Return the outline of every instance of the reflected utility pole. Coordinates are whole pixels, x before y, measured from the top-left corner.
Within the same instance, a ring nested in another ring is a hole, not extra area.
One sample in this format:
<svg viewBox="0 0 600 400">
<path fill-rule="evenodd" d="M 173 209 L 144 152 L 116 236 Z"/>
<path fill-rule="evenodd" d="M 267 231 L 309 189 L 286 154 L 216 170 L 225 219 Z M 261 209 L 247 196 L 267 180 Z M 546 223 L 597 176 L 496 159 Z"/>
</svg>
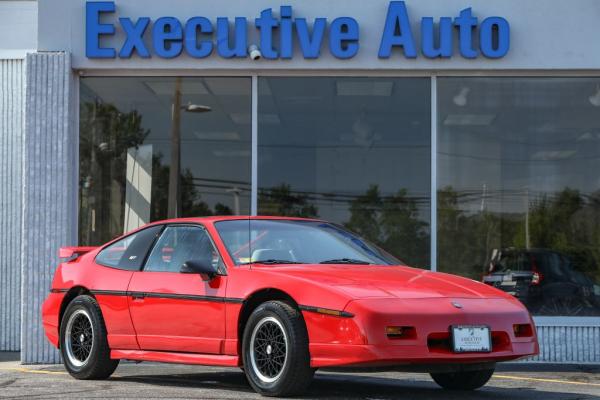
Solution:
<svg viewBox="0 0 600 400">
<path fill-rule="evenodd" d="M 201 113 L 211 111 L 211 107 L 202 105 L 193 104 L 181 105 L 181 99 L 182 93 L 181 89 L 182 77 L 176 77 L 175 82 L 174 98 L 172 106 L 171 143 L 171 162 L 169 176 L 167 218 L 178 218 L 182 216 L 181 203 L 181 110 L 192 113 Z"/>
<path fill-rule="evenodd" d="M 172 106 L 171 143 L 171 154 L 169 180 L 168 193 L 168 207 L 167 214 L 168 218 L 177 218 L 181 216 L 181 202 L 180 173 L 180 163 L 181 147 L 180 133 L 181 111 L 181 77 L 175 78 L 175 85 L 174 98 Z"/>
<path fill-rule="evenodd" d="M 234 187 L 230 189 L 226 189 L 227 194 L 228 193 L 232 193 L 234 198 L 234 215 L 240 215 L 240 194 L 242 191 L 239 187 Z"/>
<path fill-rule="evenodd" d="M 525 247 L 526 249 L 530 249 L 530 235 L 529 224 L 530 226 L 529 219 L 529 187 L 526 188 L 525 199 L 525 205 L 526 209 L 525 220 Z"/>
</svg>

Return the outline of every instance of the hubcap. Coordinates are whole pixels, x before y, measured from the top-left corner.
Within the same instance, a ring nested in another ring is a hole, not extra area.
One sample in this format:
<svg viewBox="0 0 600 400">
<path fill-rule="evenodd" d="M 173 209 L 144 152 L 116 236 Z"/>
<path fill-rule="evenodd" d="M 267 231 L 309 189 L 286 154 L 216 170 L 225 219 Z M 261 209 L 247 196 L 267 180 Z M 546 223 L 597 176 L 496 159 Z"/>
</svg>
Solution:
<svg viewBox="0 0 600 400">
<path fill-rule="evenodd" d="M 90 315 L 86 310 L 81 309 L 74 312 L 68 319 L 64 337 L 66 355 L 72 365 L 76 367 L 84 366 L 88 361 L 93 348 L 94 333 Z"/>
<path fill-rule="evenodd" d="M 287 335 L 281 323 L 275 317 L 265 317 L 259 321 L 253 330 L 250 342 L 250 360 L 253 371 L 258 376 L 260 380 L 266 383 L 271 383 L 277 380 L 282 374 L 287 362 L 289 345 Z"/>
</svg>

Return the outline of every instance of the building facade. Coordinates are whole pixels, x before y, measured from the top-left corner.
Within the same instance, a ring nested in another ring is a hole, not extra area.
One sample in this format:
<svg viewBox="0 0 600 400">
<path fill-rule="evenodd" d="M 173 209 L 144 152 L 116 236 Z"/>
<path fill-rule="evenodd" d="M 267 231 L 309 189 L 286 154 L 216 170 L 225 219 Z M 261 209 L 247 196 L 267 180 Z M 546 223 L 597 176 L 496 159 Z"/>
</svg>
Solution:
<svg viewBox="0 0 600 400">
<path fill-rule="evenodd" d="M 519 297 L 535 317 L 542 353 L 531 362 L 600 363 L 600 49 L 593 40 L 600 35 L 600 7 L 594 0 L 508 0 L 492 3 L 481 0 L 360 1 L 326 2 L 315 0 L 276 2 L 269 0 L 216 2 L 185 0 L 167 2 L 42 0 L 36 1 L 0 1 L 0 351 L 20 351 L 23 363 L 57 362 L 58 354 L 45 340 L 40 321 L 40 306 L 48 291 L 60 245 L 98 245 L 150 221 L 169 217 L 228 214 L 320 217 L 343 225 L 380 245 L 410 265 L 482 280 Z"/>
</svg>

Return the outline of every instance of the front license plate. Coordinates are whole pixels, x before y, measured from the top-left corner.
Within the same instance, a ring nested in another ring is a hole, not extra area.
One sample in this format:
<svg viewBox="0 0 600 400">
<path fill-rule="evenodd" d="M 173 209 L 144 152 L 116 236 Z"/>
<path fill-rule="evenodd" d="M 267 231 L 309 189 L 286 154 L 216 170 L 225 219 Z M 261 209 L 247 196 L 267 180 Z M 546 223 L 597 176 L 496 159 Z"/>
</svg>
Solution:
<svg viewBox="0 0 600 400">
<path fill-rule="evenodd" d="M 453 348 L 455 352 L 491 352 L 491 336 L 489 327 L 485 326 L 454 326 L 451 328 L 452 332 L 452 336 Z"/>
</svg>

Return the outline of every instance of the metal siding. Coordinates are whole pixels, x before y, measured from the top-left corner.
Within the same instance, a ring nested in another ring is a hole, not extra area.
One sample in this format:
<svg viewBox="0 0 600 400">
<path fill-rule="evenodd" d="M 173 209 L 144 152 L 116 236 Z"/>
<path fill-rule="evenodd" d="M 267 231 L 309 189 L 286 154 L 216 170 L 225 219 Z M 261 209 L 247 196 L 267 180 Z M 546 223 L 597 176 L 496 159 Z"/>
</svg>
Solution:
<svg viewBox="0 0 600 400">
<path fill-rule="evenodd" d="M 525 362 L 569 363 L 576 364 L 600 364 L 600 326 L 553 326 L 543 325 L 537 327 L 537 331 L 540 345 L 540 352 L 539 356 L 526 359 Z"/>
<path fill-rule="evenodd" d="M 20 306 L 21 274 L 20 268 L 21 262 L 21 218 L 22 148 L 24 130 L 24 60 L 0 60 L 0 189 L 0 246 L 0 328 L 0 351 L 20 351 L 20 326 L 21 310 Z"/>
<path fill-rule="evenodd" d="M 24 142 L 24 169 L 22 233 L 22 324 L 21 359 L 23 363 L 51 363 L 60 361 L 58 353 L 46 340 L 41 322 L 41 305 L 48 292 L 55 268 L 59 262 L 57 251 L 60 246 L 76 243 L 75 219 L 76 215 L 74 196 L 75 187 L 76 159 L 73 149 L 76 142 L 71 94 L 73 81 L 69 55 L 62 53 L 37 53 L 27 55 L 26 130 Z"/>
</svg>

